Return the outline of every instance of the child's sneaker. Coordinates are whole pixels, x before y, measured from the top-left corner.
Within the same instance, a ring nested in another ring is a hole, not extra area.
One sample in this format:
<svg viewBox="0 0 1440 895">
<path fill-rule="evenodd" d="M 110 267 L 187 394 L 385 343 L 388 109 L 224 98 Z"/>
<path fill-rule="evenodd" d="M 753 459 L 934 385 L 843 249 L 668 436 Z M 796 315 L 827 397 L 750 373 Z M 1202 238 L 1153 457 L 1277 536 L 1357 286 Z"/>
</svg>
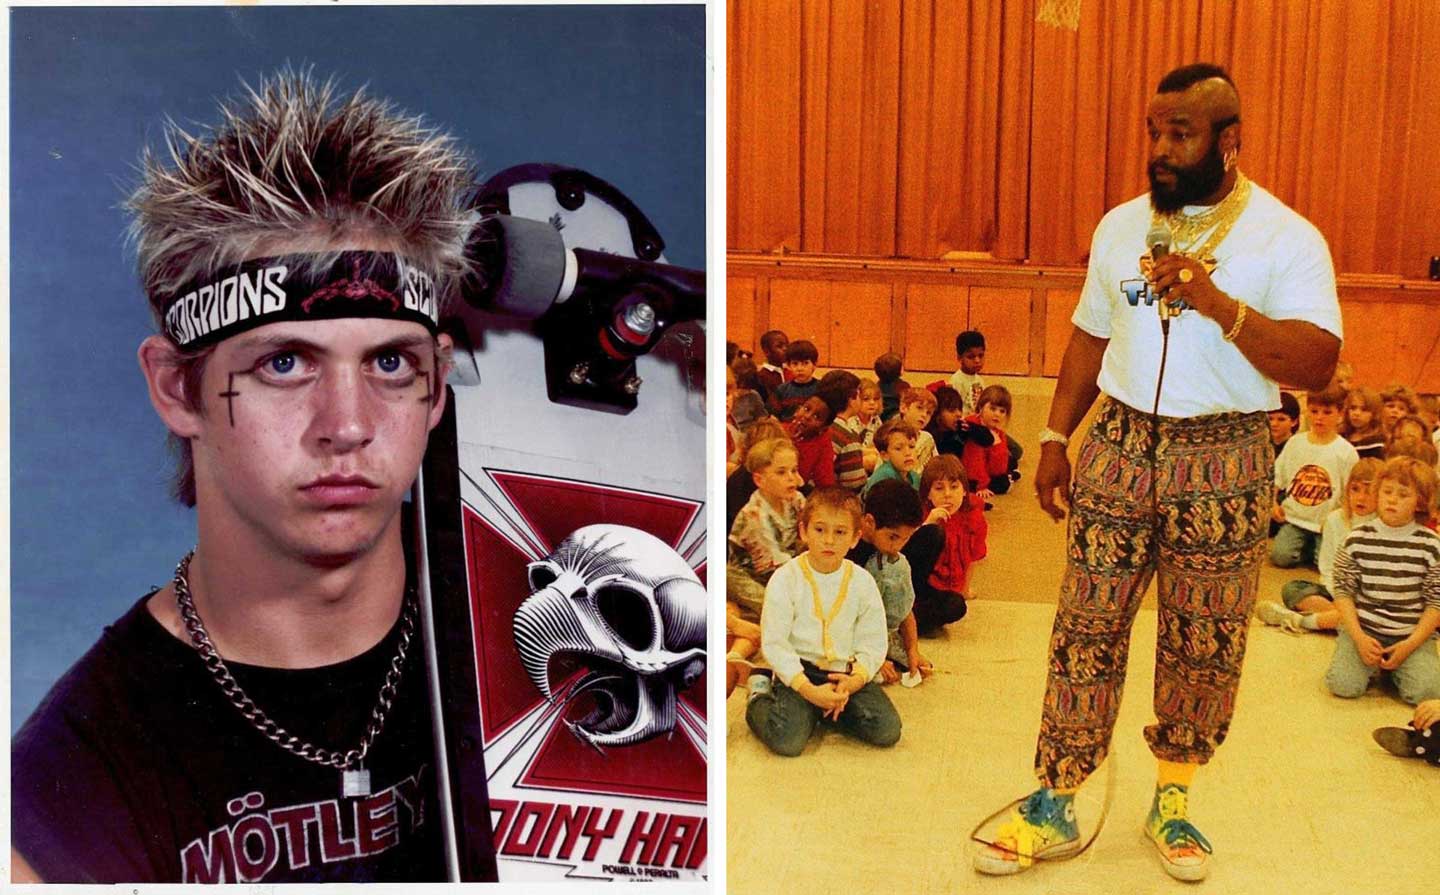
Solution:
<svg viewBox="0 0 1440 895">
<path fill-rule="evenodd" d="M 1291 610 L 1274 601 L 1258 601 L 1255 606 L 1255 613 L 1265 624 L 1279 627 L 1290 633 L 1302 633 L 1301 621 L 1302 617 L 1300 613 Z"/>
<path fill-rule="evenodd" d="M 1197 881 L 1205 878 L 1209 869 L 1209 855 L 1213 852 L 1210 843 L 1187 819 L 1187 789 L 1175 783 L 1158 788 L 1142 833 L 1156 848 L 1166 872 L 1174 878 L 1185 881 Z"/>
<path fill-rule="evenodd" d="M 983 846 L 974 857 L 975 871 L 990 875 L 1005 875 L 1017 873 L 1029 868 L 1037 858 L 1053 858 L 1071 853 L 1079 847 L 1079 833 L 1075 819 L 1073 795 L 1063 795 L 1042 787 L 1024 800 L 1009 820 L 998 830 L 994 844 Z"/>
</svg>

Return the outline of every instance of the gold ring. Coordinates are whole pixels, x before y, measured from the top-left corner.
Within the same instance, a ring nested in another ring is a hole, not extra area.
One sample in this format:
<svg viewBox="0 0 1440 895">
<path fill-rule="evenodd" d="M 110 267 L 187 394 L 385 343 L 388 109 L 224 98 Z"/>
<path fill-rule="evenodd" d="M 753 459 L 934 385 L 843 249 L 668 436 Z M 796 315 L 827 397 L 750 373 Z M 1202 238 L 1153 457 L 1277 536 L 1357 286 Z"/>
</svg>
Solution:
<svg viewBox="0 0 1440 895">
<path fill-rule="evenodd" d="M 1192 270 L 1188 268 L 1182 268 L 1178 274 L 1178 278 L 1181 283 L 1190 283 L 1193 279 L 1194 275 Z"/>
</svg>

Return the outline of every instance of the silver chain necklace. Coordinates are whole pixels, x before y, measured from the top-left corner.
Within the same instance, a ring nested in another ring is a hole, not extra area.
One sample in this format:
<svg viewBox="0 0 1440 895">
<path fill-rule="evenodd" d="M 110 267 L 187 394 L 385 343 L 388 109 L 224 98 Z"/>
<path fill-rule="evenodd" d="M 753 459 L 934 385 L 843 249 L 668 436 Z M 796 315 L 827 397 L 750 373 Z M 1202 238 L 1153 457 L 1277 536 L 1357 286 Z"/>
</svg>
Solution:
<svg viewBox="0 0 1440 895">
<path fill-rule="evenodd" d="M 362 797 L 370 794 L 370 775 L 363 762 L 371 745 L 382 730 L 402 677 L 407 650 L 414 632 L 417 603 L 412 589 L 406 589 L 399 646 L 387 672 L 365 733 L 357 746 L 343 753 L 318 747 L 289 733 L 256 705 L 238 684 L 212 642 L 193 602 L 188 582 L 188 570 L 195 553 L 193 549 L 177 565 L 174 580 L 177 605 L 192 643 L 215 680 L 232 704 L 255 728 L 280 747 L 306 760 L 341 770 L 342 797 Z"/>
</svg>

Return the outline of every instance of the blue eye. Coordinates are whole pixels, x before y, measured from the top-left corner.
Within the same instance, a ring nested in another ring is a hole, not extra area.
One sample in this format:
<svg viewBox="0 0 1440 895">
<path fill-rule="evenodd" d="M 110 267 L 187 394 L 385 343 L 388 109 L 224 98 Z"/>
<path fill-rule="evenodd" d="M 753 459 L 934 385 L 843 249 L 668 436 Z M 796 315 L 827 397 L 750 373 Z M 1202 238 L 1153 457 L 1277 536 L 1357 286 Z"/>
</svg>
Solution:
<svg viewBox="0 0 1440 895">
<path fill-rule="evenodd" d="M 272 372 L 280 374 L 288 374 L 294 370 L 296 363 L 296 356 L 292 353 L 283 353 L 275 356 L 266 361 L 266 364 Z"/>
<path fill-rule="evenodd" d="M 383 353 L 376 358 L 376 366 L 382 372 L 388 374 L 393 374 L 401 371 L 405 365 L 405 358 L 400 354 L 395 352 Z"/>
</svg>

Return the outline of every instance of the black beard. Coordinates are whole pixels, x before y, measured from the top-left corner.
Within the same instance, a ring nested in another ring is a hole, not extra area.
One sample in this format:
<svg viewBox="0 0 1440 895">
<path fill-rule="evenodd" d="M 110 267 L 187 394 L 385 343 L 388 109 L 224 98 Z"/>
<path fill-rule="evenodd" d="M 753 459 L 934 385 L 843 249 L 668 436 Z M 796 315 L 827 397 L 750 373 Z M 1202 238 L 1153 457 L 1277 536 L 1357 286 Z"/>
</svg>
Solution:
<svg viewBox="0 0 1440 895">
<path fill-rule="evenodd" d="M 1223 158 L 1216 139 L 1212 141 L 1211 150 L 1195 165 L 1183 168 L 1163 166 L 1164 170 L 1172 171 L 1176 179 L 1173 186 L 1164 186 L 1157 182 L 1155 173 L 1162 168 L 1152 161 L 1147 170 L 1151 188 L 1150 194 L 1152 205 L 1156 211 L 1166 214 L 1175 212 L 1187 205 L 1196 204 L 1219 189 L 1226 173 Z"/>
</svg>

